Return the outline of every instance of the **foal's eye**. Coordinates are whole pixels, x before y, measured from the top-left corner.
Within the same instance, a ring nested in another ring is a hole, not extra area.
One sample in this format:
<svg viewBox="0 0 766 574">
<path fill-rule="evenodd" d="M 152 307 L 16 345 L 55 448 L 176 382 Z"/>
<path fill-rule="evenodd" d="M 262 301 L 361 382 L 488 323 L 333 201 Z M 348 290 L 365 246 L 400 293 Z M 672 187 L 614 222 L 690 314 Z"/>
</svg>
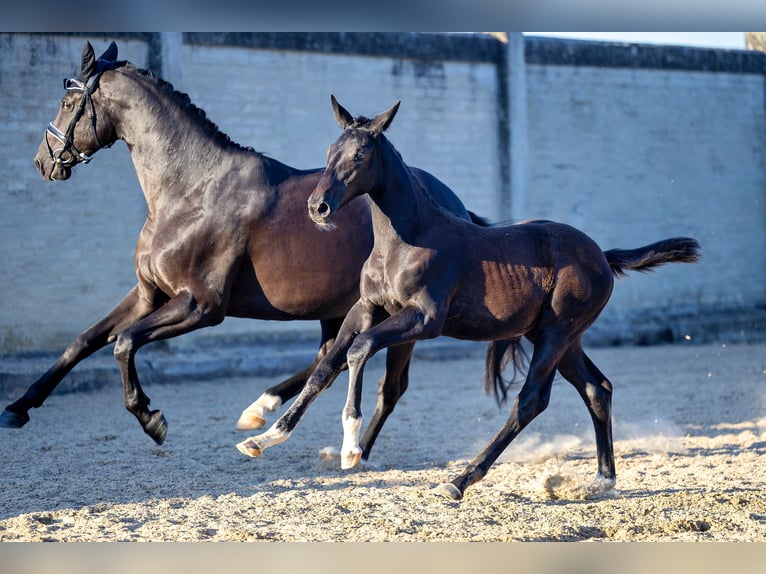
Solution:
<svg viewBox="0 0 766 574">
<path fill-rule="evenodd" d="M 355 154 L 354 158 L 354 162 L 359 163 L 364 159 L 365 155 L 363 151 L 359 151 Z"/>
</svg>

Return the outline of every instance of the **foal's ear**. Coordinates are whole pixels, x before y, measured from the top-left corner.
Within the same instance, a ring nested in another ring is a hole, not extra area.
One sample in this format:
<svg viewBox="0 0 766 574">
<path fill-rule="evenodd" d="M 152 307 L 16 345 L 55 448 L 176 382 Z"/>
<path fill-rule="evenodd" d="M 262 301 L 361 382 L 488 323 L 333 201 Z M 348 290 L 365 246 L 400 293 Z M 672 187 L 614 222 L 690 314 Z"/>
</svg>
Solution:
<svg viewBox="0 0 766 574">
<path fill-rule="evenodd" d="M 388 110 L 375 117 L 370 123 L 369 130 L 375 133 L 381 133 L 388 129 L 397 112 L 401 102 L 399 101 Z"/>
<path fill-rule="evenodd" d="M 82 52 L 80 78 L 82 80 L 87 80 L 96 70 L 96 60 L 94 50 L 89 41 L 86 41 Z"/>
<path fill-rule="evenodd" d="M 344 108 L 337 101 L 333 95 L 331 95 L 331 102 L 335 119 L 341 129 L 345 129 L 351 125 L 354 121 L 353 116 Z"/>
<path fill-rule="evenodd" d="M 113 40 L 104 52 L 97 60 L 112 63 L 116 62 L 117 57 L 118 53 L 118 48 L 115 42 Z"/>
</svg>

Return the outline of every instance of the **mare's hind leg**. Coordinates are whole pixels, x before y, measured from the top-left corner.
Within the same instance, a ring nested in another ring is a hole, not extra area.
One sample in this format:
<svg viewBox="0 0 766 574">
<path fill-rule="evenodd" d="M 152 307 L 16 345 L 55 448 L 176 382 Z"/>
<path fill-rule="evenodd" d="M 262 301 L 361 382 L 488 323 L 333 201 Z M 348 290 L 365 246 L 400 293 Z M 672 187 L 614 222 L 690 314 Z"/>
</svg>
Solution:
<svg viewBox="0 0 766 574">
<path fill-rule="evenodd" d="M 0 416 L 0 426 L 10 428 L 19 428 L 29 421 L 28 409 L 40 407 L 57 386 L 78 363 L 110 343 L 119 331 L 150 313 L 155 307 L 140 298 L 138 287 L 134 287 L 122 301 L 107 315 L 97 323 L 83 332 L 72 342 L 49 370 L 30 386 L 21 398 L 9 405 Z"/>
<path fill-rule="evenodd" d="M 440 485 L 436 491 L 455 500 L 462 498 L 466 488 L 482 479 L 487 473 L 490 467 L 511 442 L 533 419 L 547 408 L 549 402 L 553 379 L 560 358 L 567 345 L 560 337 L 541 337 L 536 339 L 535 346 L 526 379 L 514 403 L 509 417 L 504 425 L 483 450 L 474 458 L 460 475 L 450 482 Z"/>
<path fill-rule="evenodd" d="M 319 349 L 315 358 L 311 365 L 292 376 L 288 379 L 269 388 L 255 401 L 242 412 L 235 428 L 241 430 L 252 430 L 262 428 L 266 422 L 266 414 L 272 412 L 281 407 L 284 403 L 298 394 L 302 389 L 319 362 L 327 353 L 334 342 L 343 320 L 342 318 L 321 321 L 321 340 Z"/>
<path fill-rule="evenodd" d="M 362 451 L 361 459 L 367 461 L 375 441 L 388 417 L 392 412 L 396 404 L 408 387 L 409 381 L 408 376 L 411 356 L 415 343 L 409 343 L 387 348 L 386 370 L 380 381 L 375 410 L 361 440 L 360 444 Z"/>
<path fill-rule="evenodd" d="M 598 459 L 598 469 L 597 482 L 594 486 L 604 490 L 614 486 L 616 479 L 612 434 L 611 409 L 612 385 L 587 356 L 582 349 L 581 344 L 578 342 L 569 348 L 562 358 L 559 364 L 559 371 L 576 389 L 585 403 L 591 416 L 594 426 Z"/>
<path fill-rule="evenodd" d="M 137 418 L 145 432 L 158 444 L 163 444 L 167 430 L 167 424 L 164 416 L 160 410 L 148 411 L 150 400 L 144 393 L 139 381 L 135 365 L 135 354 L 143 345 L 156 340 L 165 339 L 187 333 L 196 329 L 218 323 L 223 319 L 223 315 L 204 311 L 205 307 L 189 291 L 182 291 L 161 307 L 146 317 L 122 331 L 115 342 L 114 355 L 119 365 L 122 377 L 126 408 Z"/>
</svg>

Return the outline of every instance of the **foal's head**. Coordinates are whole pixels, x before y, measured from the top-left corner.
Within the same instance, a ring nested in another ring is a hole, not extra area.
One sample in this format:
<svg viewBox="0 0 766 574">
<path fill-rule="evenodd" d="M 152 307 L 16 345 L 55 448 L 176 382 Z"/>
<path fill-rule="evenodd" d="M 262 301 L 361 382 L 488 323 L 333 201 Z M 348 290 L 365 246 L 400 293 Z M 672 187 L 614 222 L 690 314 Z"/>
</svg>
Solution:
<svg viewBox="0 0 766 574">
<path fill-rule="evenodd" d="M 90 43 L 86 42 L 82 53 L 81 70 L 78 77 L 64 80 L 65 94 L 62 99 L 59 110 L 54 120 L 48 126 L 34 159 L 35 164 L 45 180 L 64 180 L 70 177 L 72 168 L 79 163 L 88 163 L 95 152 L 114 143 L 116 138 L 113 127 L 106 114 L 99 109 L 96 92 L 100 75 L 106 69 L 115 65 L 118 49 L 113 41 L 105 52 L 97 59 Z"/>
<path fill-rule="evenodd" d="M 360 116 L 355 118 L 331 96 L 332 106 L 337 123 L 344 130 L 338 140 L 329 147 L 327 152 L 328 158 L 326 170 L 308 200 L 309 214 L 313 221 L 321 226 L 332 227 L 331 220 L 335 212 L 357 196 L 373 191 L 379 181 L 381 165 L 379 159 L 384 139 L 381 134 L 389 127 L 399 107 L 399 101 L 388 110 L 371 119 Z"/>
</svg>

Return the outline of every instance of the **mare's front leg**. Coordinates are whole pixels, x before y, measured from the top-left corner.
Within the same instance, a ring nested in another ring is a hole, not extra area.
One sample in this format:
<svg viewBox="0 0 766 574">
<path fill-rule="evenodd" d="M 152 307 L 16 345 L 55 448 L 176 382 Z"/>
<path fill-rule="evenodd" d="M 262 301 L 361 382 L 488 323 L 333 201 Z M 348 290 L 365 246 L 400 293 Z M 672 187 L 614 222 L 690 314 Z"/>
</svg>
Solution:
<svg viewBox="0 0 766 574">
<path fill-rule="evenodd" d="M 135 365 L 135 353 L 144 345 L 151 342 L 184 334 L 199 328 L 219 323 L 223 320 L 224 315 L 219 305 L 204 304 L 200 298 L 195 296 L 189 291 L 183 290 L 173 297 L 164 305 L 143 319 L 128 327 L 119 334 L 115 343 L 114 354 L 120 368 L 124 391 L 125 406 L 138 420 L 146 433 L 158 444 L 163 444 L 167 431 L 167 421 L 160 410 L 149 411 L 150 400 L 143 391 L 139 381 Z"/>
<path fill-rule="evenodd" d="M 288 379 L 269 388 L 255 401 L 244 410 L 236 424 L 236 428 L 240 430 L 252 430 L 262 428 L 266 422 L 266 414 L 274 411 L 280 407 L 287 401 L 297 395 L 302 389 L 319 362 L 327 353 L 332 346 L 342 324 L 343 318 L 334 319 L 321 321 L 321 340 L 318 352 L 312 364 L 292 376 Z"/>
<path fill-rule="evenodd" d="M 363 303 L 359 300 L 349 311 L 331 348 L 318 364 L 296 399 L 287 411 L 264 433 L 247 439 L 236 445 L 237 450 L 250 457 L 257 457 L 261 455 L 263 450 L 287 440 L 298 423 L 316 397 L 329 387 L 346 366 L 346 352 L 359 332 L 370 323 L 371 317 Z"/>
<path fill-rule="evenodd" d="M 419 340 L 437 337 L 441 333 L 444 315 L 439 313 L 437 305 L 427 305 L 433 311 L 429 313 L 417 306 L 408 306 L 357 336 L 347 353 L 347 359 L 349 374 L 349 386 L 347 398 L 342 417 L 344 436 L 341 452 L 341 468 L 348 469 L 357 465 L 363 452 L 358 441 L 362 423 L 361 394 L 363 383 L 363 371 L 367 361 L 382 349 Z"/>
<path fill-rule="evenodd" d="M 0 415 L 0 426 L 8 428 L 19 428 L 29 421 L 28 409 L 40 407 L 64 378 L 78 363 L 113 341 L 116 335 L 131 324 L 147 315 L 155 309 L 154 305 L 140 297 L 137 285 L 128 294 L 112 311 L 97 323 L 83 332 L 72 342 L 49 370 L 27 389 L 23 396 L 13 403 L 7 406 L 5 411 Z"/>
</svg>

